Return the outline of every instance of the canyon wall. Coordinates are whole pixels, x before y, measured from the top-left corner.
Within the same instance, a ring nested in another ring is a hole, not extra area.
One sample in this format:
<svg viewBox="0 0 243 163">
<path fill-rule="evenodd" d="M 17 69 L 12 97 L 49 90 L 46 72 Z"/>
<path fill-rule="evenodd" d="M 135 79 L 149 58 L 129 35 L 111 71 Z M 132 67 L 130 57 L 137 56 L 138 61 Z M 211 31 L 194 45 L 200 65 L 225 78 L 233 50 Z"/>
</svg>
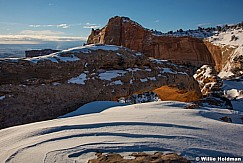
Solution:
<svg viewBox="0 0 243 163">
<path fill-rule="evenodd" d="M 210 44 L 205 45 L 204 41 L 201 39 L 190 37 L 177 37 L 156 35 L 153 31 L 143 28 L 142 26 L 126 17 L 119 17 L 117 16 L 110 19 L 108 23 L 104 28 L 92 31 L 87 41 L 88 44 L 95 44 L 99 43 L 104 44 L 110 44 L 122 46 L 126 47 L 133 50 L 141 52 L 147 56 L 162 59 L 170 60 L 174 63 L 189 65 L 199 67 L 205 64 L 215 66 L 216 69 L 219 70 L 221 66 L 220 67 L 221 58 L 220 60 L 221 53 L 214 53 L 213 56 L 208 48 Z"/>
</svg>

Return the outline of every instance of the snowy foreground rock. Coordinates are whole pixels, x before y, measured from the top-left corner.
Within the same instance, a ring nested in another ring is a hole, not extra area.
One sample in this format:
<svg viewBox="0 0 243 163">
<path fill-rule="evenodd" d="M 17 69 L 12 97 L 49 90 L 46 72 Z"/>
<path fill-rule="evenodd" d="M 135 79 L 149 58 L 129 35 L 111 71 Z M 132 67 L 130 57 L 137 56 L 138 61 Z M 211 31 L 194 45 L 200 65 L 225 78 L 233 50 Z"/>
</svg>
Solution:
<svg viewBox="0 0 243 163">
<path fill-rule="evenodd" d="M 105 153 L 114 152 L 126 156 L 134 152 L 171 152 L 179 154 L 194 162 L 196 158 L 201 156 L 220 157 L 239 157 L 243 156 L 243 139 L 242 135 L 243 131 L 242 123 L 241 119 L 243 114 L 240 112 L 224 109 L 211 108 L 189 109 L 183 109 L 188 103 L 166 101 L 162 102 L 156 102 L 114 107 L 101 110 L 94 114 L 83 115 L 66 118 L 62 118 L 19 126 L 4 129 L 0 130 L 0 162 L 33 162 L 37 163 L 46 162 L 87 162 L 87 160 L 95 158 L 95 152 L 101 152 Z M 100 105 L 105 106 L 114 106 L 114 102 L 95 102 L 90 105 L 93 110 L 98 109 Z M 219 118 L 226 116 L 232 118 L 232 123 L 223 122 Z M 87 103 L 86 109 L 89 107 Z"/>
</svg>

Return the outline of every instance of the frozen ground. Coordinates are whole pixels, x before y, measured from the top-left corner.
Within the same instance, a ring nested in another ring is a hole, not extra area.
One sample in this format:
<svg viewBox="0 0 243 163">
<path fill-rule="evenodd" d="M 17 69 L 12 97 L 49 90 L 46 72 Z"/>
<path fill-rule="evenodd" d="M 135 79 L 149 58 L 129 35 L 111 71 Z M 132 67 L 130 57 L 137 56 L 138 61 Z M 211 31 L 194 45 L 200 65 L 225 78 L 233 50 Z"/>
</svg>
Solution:
<svg viewBox="0 0 243 163">
<path fill-rule="evenodd" d="M 66 118 L 62 118 L 19 126 L 9 128 L 0 130 L 0 162 L 33 162 L 37 163 L 42 162 L 87 162 L 87 160 L 94 157 L 95 152 L 113 152 L 120 153 L 125 155 L 129 152 L 139 152 L 144 151 L 151 152 L 155 151 L 168 152 L 176 152 L 194 161 L 196 156 L 243 156 L 243 128 L 241 118 L 243 112 L 230 110 L 211 108 L 189 109 L 184 109 L 186 103 L 167 101 L 155 102 L 124 106 L 110 107 L 116 106 L 114 102 L 97 102 L 90 103 L 85 106 L 84 110 L 89 108 L 93 111 L 97 109 L 96 113 L 92 114 L 83 115 Z M 233 123 L 227 123 L 218 119 L 226 115 L 232 118 Z M 104 105 L 108 106 L 100 109 Z"/>
</svg>

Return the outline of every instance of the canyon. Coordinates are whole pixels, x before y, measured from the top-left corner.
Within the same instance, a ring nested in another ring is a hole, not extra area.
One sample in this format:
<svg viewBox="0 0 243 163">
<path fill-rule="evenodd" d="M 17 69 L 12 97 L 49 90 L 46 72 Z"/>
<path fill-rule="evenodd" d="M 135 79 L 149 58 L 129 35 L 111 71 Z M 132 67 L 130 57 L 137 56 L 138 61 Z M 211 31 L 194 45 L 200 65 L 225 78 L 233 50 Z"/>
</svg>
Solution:
<svg viewBox="0 0 243 163">
<path fill-rule="evenodd" d="M 235 51 L 239 50 L 240 46 L 225 46 L 216 44 L 215 42 L 221 34 L 211 36 L 208 32 L 209 37 L 203 39 L 190 36 L 182 36 L 164 35 L 154 31 L 144 28 L 140 25 L 126 17 L 119 17 L 117 16 L 110 19 L 107 25 L 101 29 L 92 30 L 87 42 L 88 45 L 61 51 L 50 51 L 55 53 L 40 56 L 18 59 L 0 59 L 0 128 L 4 128 L 16 125 L 45 120 L 52 119 L 75 110 L 81 106 L 92 101 L 103 100 L 119 101 L 120 98 L 128 99 L 134 95 L 139 96 L 146 92 L 154 92 L 160 100 L 173 100 L 185 102 L 199 101 L 215 103 L 227 103 L 227 107 L 230 106 L 230 102 L 222 98 L 223 94 L 223 81 L 216 76 L 221 71 L 233 61 L 241 69 L 241 57 L 237 56 L 239 60 L 229 59 Z M 223 100 L 212 99 L 205 99 L 201 100 L 202 96 L 206 97 L 215 95 Z M 41 51 L 32 51 L 34 56 Z"/>
</svg>

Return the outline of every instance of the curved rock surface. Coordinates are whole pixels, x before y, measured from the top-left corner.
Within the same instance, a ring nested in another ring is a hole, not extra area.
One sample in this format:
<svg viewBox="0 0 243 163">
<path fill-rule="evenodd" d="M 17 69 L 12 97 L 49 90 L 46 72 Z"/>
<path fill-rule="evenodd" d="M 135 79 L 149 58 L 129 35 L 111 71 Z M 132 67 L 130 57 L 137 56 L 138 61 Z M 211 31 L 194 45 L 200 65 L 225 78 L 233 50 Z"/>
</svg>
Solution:
<svg viewBox="0 0 243 163">
<path fill-rule="evenodd" d="M 51 119 L 67 113 L 76 109 L 80 106 L 91 101 L 102 100 L 115 100 L 119 98 L 131 95 L 138 92 L 145 92 L 153 90 L 162 86 L 167 85 L 175 87 L 186 92 L 194 92 L 195 100 L 201 98 L 201 93 L 198 84 L 195 79 L 187 74 L 187 69 L 182 66 L 178 66 L 167 61 L 163 61 L 154 59 L 150 59 L 140 53 L 124 48 L 116 46 L 92 45 L 79 47 L 44 56 L 17 60 L 11 59 L 0 60 L 0 97 L 5 97 L 0 99 L 0 128 L 37 121 Z"/>
<path fill-rule="evenodd" d="M 204 43 L 202 39 L 195 38 L 191 37 L 177 37 L 156 35 L 153 31 L 143 28 L 142 26 L 126 17 L 120 17 L 116 16 L 116 17 L 111 18 L 106 26 L 99 30 L 92 30 L 92 31 L 87 41 L 88 44 L 100 43 L 105 44 L 110 44 L 122 46 L 144 53 L 147 56 L 162 59 L 170 60 L 174 63 L 190 65 L 200 67 L 205 64 L 219 66 L 215 59 L 218 56 L 212 56 L 206 45 Z"/>
</svg>

